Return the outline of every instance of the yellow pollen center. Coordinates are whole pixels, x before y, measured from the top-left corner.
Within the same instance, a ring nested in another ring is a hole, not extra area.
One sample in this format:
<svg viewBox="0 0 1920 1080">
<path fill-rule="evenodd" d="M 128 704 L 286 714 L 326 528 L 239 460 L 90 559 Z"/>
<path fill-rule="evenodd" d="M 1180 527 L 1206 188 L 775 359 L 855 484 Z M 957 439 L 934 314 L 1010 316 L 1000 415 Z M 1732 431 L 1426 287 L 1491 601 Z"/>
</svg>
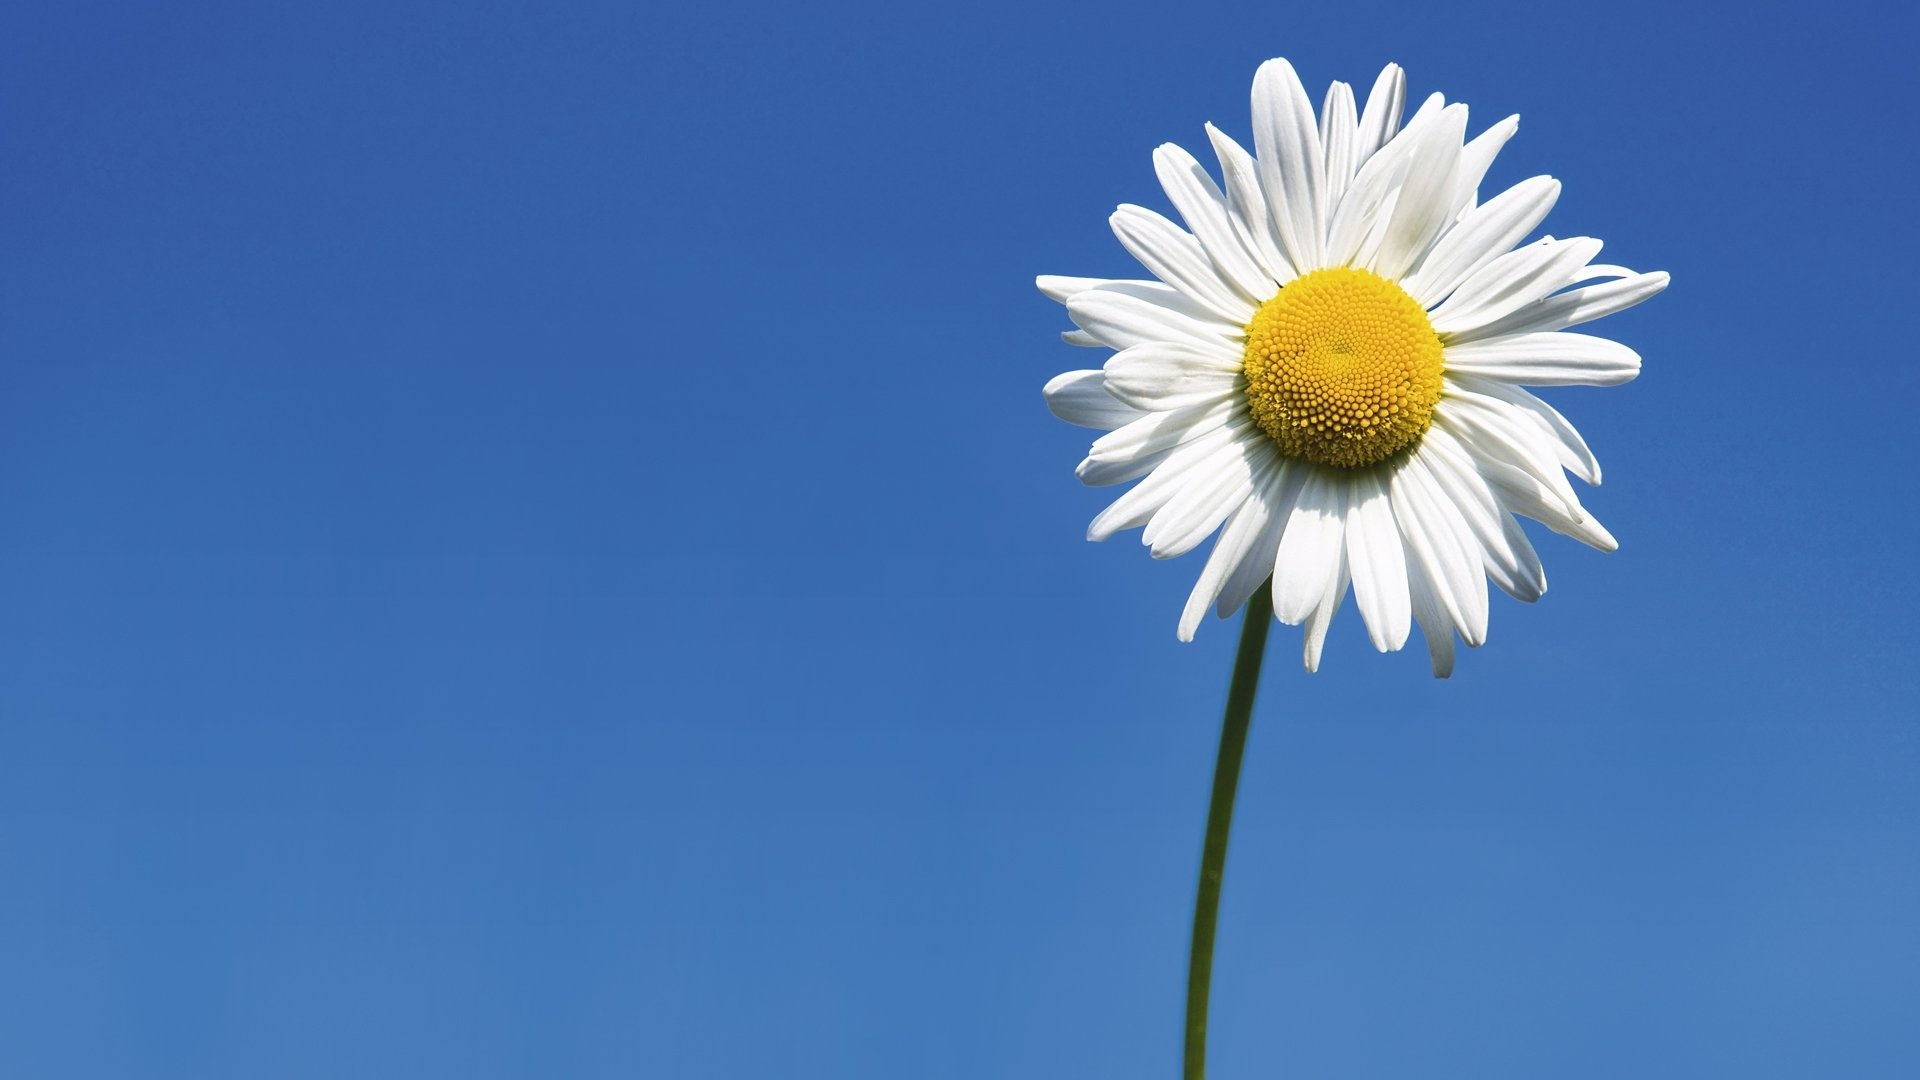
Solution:
<svg viewBox="0 0 1920 1080">
<path fill-rule="evenodd" d="M 1372 465 L 1414 444 L 1429 427 L 1441 390 L 1442 346 L 1422 307 L 1396 284 L 1365 270 L 1328 267 L 1293 280 L 1259 308 L 1247 326 L 1244 368 L 1251 414 L 1287 455 L 1329 466 L 1351 468 Z"/>
</svg>

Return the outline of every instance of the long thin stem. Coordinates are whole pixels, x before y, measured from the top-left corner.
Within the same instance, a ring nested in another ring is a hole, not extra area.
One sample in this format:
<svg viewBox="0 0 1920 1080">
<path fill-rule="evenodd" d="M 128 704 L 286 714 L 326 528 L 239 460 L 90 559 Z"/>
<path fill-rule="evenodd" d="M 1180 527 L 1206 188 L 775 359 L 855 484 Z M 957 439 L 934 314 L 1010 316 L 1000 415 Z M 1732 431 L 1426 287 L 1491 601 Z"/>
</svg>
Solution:
<svg viewBox="0 0 1920 1080">
<path fill-rule="evenodd" d="M 1271 589 L 1265 585 L 1255 590 L 1245 608 L 1243 625 L 1228 695 L 1211 796 L 1193 924 L 1187 999 L 1183 1077 L 1187 1080 L 1204 1080 L 1211 971 L 1216 923 L 1237 784 L 1272 613 Z"/>
</svg>

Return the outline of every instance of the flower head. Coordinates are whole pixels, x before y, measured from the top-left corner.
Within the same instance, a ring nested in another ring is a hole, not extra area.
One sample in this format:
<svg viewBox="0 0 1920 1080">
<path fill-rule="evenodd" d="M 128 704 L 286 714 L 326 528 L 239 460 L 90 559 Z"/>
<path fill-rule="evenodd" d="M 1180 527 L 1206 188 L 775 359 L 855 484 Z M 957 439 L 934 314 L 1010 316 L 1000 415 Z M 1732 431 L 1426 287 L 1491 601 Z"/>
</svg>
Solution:
<svg viewBox="0 0 1920 1080">
<path fill-rule="evenodd" d="M 1347 84 L 1332 84 L 1318 118 L 1289 62 L 1275 58 L 1259 68 L 1252 91 L 1255 154 L 1208 125 L 1221 182 L 1181 147 L 1165 144 L 1153 154 L 1158 177 L 1187 228 L 1145 208 L 1124 204 L 1110 218 L 1116 236 L 1157 280 L 1039 277 L 1039 289 L 1068 308 L 1071 344 L 1117 349 L 1104 368 L 1066 372 L 1044 387 L 1052 412 L 1070 423 L 1105 430 L 1076 472 L 1090 486 L 1141 480 L 1092 521 L 1090 540 L 1139 526 L 1155 558 L 1179 556 L 1219 533 L 1177 628 L 1189 641 L 1208 607 L 1227 617 L 1271 576 L 1275 615 L 1305 628 L 1305 666 L 1316 669 L 1326 630 L 1350 586 L 1376 648 L 1399 650 L 1416 620 L 1426 636 L 1436 676 L 1451 673 L 1455 632 L 1471 647 L 1486 638 L 1489 580 L 1529 603 L 1547 589 L 1541 562 L 1514 514 L 1606 551 L 1617 543 L 1582 507 L 1566 473 L 1598 485 L 1600 466 L 1569 421 L 1523 386 L 1622 384 L 1639 373 L 1639 355 L 1614 341 L 1564 331 L 1651 298 L 1669 277 L 1593 263 L 1602 244 L 1589 238 L 1523 240 L 1545 219 L 1561 188 L 1553 177 L 1532 177 L 1481 203 L 1477 190 L 1495 155 L 1518 128 L 1514 116 L 1467 140 L 1467 107 L 1432 94 L 1402 127 L 1405 77 L 1395 64 L 1383 70 L 1361 110 Z"/>
</svg>

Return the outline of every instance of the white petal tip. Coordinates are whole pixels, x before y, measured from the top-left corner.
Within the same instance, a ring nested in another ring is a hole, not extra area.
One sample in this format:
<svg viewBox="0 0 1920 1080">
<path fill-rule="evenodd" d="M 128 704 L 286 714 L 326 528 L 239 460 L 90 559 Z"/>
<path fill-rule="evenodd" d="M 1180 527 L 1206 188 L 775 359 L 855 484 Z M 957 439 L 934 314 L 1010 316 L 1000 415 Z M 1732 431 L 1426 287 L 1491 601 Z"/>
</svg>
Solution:
<svg viewBox="0 0 1920 1080">
<path fill-rule="evenodd" d="M 1370 642 L 1377 652 L 1384 654 L 1400 651 L 1406 643 L 1406 632 L 1402 632 L 1397 640 L 1390 637 L 1375 636 L 1370 627 L 1368 633 Z"/>
<path fill-rule="evenodd" d="M 1076 289 L 1071 279 L 1061 275 L 1042 274 L 1035 277 L 1035 285 L 1038 291 L 1049 299 L 1064 304 Z"/>
</svg>

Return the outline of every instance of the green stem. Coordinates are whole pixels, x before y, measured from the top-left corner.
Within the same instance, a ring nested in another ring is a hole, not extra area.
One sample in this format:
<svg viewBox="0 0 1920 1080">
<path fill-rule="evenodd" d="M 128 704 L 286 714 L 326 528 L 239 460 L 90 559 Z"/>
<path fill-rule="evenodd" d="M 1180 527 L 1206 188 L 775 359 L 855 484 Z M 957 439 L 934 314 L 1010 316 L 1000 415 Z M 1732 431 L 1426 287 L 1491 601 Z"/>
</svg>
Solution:
<svg viewBox="0 0 1920 1080">
<path fill-rule="evenodd" d="M 1246 603 L 1242 631 L 1230 684 L 1213 783 L 1194 916 L 1188 980 L 1183 1077 L 1187 1080 L 1203 1080 L 1205 1073 L 1206 1039 L 1214 938 L 1226 856 L 1238 779 L 1268 632 L 1273 617 L 1270 587 L 1263 584 Z"/>
</svg>

